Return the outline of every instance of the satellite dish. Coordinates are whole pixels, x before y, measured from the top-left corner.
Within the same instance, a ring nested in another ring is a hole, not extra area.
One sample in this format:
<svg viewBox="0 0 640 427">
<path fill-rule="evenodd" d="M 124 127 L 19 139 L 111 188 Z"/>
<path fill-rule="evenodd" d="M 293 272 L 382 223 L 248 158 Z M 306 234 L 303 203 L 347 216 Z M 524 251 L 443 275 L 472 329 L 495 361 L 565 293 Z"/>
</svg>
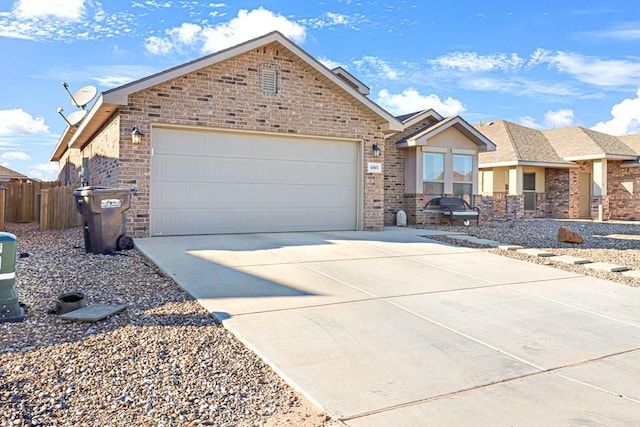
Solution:
<svg viewBox="0 0 640 427">
<path fill-rule="evenodd" d="M 79 110 L 71 113 L 67 116 L 67 120 L 71 127 L 72 126 L 76 126 L 84 119 L 88 112 L 89 111 L 83 110 Z"/>
<path fill-rule="evenodd" d="M 93 100 L 97 93 L 96 87 L 92 86 L 84 86 L 78 90 L 71 96 L 72 100 L 72 105 L 84 109 L 87 104 Z"/>
</svg>

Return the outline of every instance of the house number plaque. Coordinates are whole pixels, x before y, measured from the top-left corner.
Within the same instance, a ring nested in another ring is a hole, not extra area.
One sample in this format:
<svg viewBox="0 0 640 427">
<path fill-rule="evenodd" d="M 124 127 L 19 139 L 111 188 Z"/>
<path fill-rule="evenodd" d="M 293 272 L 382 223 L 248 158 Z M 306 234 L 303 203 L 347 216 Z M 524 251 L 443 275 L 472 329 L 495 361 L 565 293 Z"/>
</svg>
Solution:
<svg viewBox="0 0 640 427">
<path fill-rule="evenodd" d="M 369 162 L 368 165 L 368 173 L 382 173 L 382 164 L 380 163 L 375 163 Z"/>
</svg>

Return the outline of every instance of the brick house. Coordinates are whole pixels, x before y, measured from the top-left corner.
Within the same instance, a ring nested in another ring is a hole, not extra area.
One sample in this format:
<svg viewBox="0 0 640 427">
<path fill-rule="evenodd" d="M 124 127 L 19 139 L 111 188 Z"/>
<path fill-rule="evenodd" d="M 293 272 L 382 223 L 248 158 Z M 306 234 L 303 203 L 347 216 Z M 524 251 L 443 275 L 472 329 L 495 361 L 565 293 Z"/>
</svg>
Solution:
<svg viewBox="0 0 640 427">
<path fill-rule="evenodd" d="M 66 127 L 50 159 L 59 163 L 62 184 L 80 184 L 79 171 L 90 185 L 135 189 L 127 219 L 127 232 L 134 237 L 165 235 L 287 231 L 378 230 L 393 222 L 392 213 L 402 208 L 421 209 L 421 184 L 422 163 L 418 155 L 421 148 L 442 141 L 441 153 L 463 150 L 471 157 L 470 192 L 477 194 L 477 151 L 493 145 L 459 117 L 445 122 L 435 111 L 398 119 L 367 98 L 370 89 L 341 68 L 329 70 L 277 31 L 239 45 L 102 93 L 78 127 Z M 135 144 L 131 135 L 135 128 L 143 134 L 140 142 Z M 447 189 L 453 179 L 450 175 L 443 183 Z M 414 174 L 405 190 L 406 175 Z M 423 128 L 425 135 L 411 134 Z"/>
<path fill-rule="evenodd" d="M 27 182 L 30 180 L 27 176 L 6 167 L 0 165 L 0 186 L 2 182 Z"/>
<path fill-rule="evenodd" d="M 524 218 L 614 219 L 629 220 L 640 219 L 640 179 L 639 158 L 640 138 L 636 135 L 617 137 L 577 126 L 543 131 L 533 129 L 502 120 L 475 126 L 478 130 L 497 144 L 497 151 L 479 154 L 479 175 L 483 206 L 493 218 L 519 219 Z"/>
<path fill-rule="evenodd" d="M 433 109 L 397 117 L 403 126 L 404 130 L 386 137 L 384 161 L 385 168 L 385 224 L 394 224 L 394 217 L 399 210 L 404 210 L 409 224 L 417 224 L 440 221 L 440 212 L 436 210 L 432 212 L 423 210 L 427 202 L 432 198 L 443 196 L 452 196 L 466 199 L 472 207 L 477 201 L 479 192 L 478 171 L 478 153 L 496 150 L 494 143 L 459 116 L 444 118 Z"/>
</svg>

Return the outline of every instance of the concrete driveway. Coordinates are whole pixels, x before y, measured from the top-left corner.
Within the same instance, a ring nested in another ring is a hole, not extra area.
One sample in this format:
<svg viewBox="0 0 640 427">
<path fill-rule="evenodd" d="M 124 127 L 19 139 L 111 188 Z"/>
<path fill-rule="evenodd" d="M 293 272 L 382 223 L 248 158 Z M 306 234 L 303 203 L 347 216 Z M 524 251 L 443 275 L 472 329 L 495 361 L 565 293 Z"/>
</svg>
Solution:
<svg viewBox="0 0 640 427">
<path fill-rule="evenodd" d="M 484 425 L 640 425 L 640 289 L 471 249 L 448 246 L 421 237 L 425 230 L 391 228 L 383 232 L 348 232 L 224 235 L 136 239 L 137 247 L 221 320 L 227 328 L 314 403 L 349 426 Z"/>
</svg>

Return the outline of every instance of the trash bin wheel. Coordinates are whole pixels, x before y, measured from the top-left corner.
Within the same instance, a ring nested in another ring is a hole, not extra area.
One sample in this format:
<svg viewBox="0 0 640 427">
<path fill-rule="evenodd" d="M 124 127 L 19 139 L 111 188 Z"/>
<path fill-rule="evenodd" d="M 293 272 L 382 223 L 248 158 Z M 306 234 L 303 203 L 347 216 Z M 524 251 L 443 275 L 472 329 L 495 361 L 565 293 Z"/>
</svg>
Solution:
<svg viewBox="0 0 640 427">
<path fill-rule="evenodd" d="M 134 244 L 133 239 L 129 236 L 125 235 L 121 235 L 117 240 L 117 249 L 120 250 L 130 250 L 134 248 Z"/>
</svg>

